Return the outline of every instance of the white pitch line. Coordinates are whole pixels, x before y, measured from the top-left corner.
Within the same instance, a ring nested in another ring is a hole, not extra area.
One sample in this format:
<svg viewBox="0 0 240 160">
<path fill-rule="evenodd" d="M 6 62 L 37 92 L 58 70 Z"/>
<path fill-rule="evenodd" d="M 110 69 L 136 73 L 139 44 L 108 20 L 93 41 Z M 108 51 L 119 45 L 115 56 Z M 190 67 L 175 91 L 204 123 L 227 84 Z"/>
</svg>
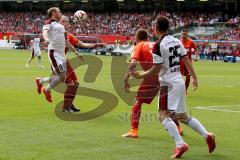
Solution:
<svg viewBox="0 0 240 160">
<path fill-rule="evenodd" d="M 218 108 L 223 108 L 229 106 L 240 106 L 240 105 L 228 105 L 224 106 L 206 106 L 200 107 L 202 106 L 194 107 L 194 108 L 203 110 L 218 111 L 225 112 L 236 113 L 240 113 L 240 111 L 235 111 L 227 109 L 220 109 Z"/>
<path fill-rule="evenodd" d="M 198 77 L 203 78 L 240 78 L 240 76 L 222 76 L 212 75 L 206 76 L 208 75 L 203 75 Z"/>
</svg>

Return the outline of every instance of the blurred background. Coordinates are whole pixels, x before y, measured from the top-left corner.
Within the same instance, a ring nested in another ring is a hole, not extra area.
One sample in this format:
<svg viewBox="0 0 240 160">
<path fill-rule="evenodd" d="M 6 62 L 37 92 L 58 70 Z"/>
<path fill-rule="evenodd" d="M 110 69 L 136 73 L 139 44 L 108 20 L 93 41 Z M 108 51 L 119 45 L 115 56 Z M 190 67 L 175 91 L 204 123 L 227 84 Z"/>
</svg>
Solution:
<svg viewBox="0 0 240 160">
<path fill-rule="evenodd" d="M 169 33 L 177 37 L 181 37 L 181 29 L 185 28 L 189 30 L 189 36 L 196 42 L 200 52 L 200 59 L 208 59 L 212 51 L 217 48 L 218 55 L 217 60 L 234 61 L 239 61 L 240 51 L 239 49 L 240 45 L 240 18 L 239 16 L 240 0 L 84 0 L 78 1 L 74 0 L 54 1 L 48 1 L 34 0 L 30 1 L 21 0 L 17 1 L 0 1 L 0 48 L 10 48 L 25 49 L 29 48 L 29 43 L 31 39 L 36 33 L 40 33 L 45 20 L 47 20 L 46 11 L 49 7 L 56 6 L 60 8 L 65 15 L 69 17 L 71 24 L 69 32 L 77 35 L 79 39 L 85 42 L 102 42 L 110 44 L 134 45 L 134 35 L 137 29 L 141 28 L 148 29 L 150 40 L 156 40 L 152 28 L 152 24 L 155 18 L 159 15 L 165 15 L 170 19 L 171 25 Z M 76 24 L 72 22 L 74 13 L 80 9 L 86 11 L 88 16 L 88 20 Z M 131 49 L 124 51 L 117 49 L 119 55 L 129 53 Z M 97 54 L 106 54 L 104 50 L 100 50 Z M 90 50 L 84 50 L 90 52 Z"/>
</svg>

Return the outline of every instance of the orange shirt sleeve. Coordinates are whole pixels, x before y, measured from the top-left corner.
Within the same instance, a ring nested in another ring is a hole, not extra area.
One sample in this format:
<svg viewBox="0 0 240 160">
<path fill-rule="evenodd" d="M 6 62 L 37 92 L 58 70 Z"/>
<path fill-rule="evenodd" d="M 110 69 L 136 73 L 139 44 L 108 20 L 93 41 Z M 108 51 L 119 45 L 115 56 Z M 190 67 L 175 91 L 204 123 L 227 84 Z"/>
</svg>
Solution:
<svg viewBox="0 0 240 160">
<path fill-rule="evenodd" d="M 140 56 L 141 48 L 141 44 L 140 46 L 139 44 L 135 46 L 131 55 L 131 59 L 134 59 L 139 60 Z"/>
<path fill-rule="evenodd" d="M 196 45 L 194 41 L 191 41 L 191 45 L 193 49 L 194 47 L 195 51 L 197 49 Z"/>
<path fill-rule="evenodd" d="M 68 37 L 67 37 L 69 41 L 72 45 L 74 45 L 79 41 L 74 35 L 70 34 L 68 34 Z"/>
</svg>

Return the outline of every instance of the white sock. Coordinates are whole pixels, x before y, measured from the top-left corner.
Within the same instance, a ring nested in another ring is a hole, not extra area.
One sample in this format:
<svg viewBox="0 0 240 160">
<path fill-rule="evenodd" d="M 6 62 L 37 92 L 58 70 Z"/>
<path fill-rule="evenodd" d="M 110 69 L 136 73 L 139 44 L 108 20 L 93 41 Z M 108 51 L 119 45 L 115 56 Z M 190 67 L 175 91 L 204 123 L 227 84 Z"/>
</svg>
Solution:
<svg viewBox="0 0 240 160">
<path fill-rule="evenodd" d="M 49 77 L 45 77 L 47 78 L 41 78 L 40 81 L 41 84 L 48 83 L 49 83 Z"/>
<path fill-rule="evenodd" d="M 191 117 L 187 123 L 188 126 L 197 132 L 205 138 L 207 138 L 208 134 L 208 132 L 202 124 L 196 119 L 192 117 Z"/>
<path fill-rule="evenodd" d="M 185 143 L 178 131 L 176 124 L 175 124 L 171 118 L 166 118 L 162 123 L 165 129 L 167 130 L 169 134 L 174 140 L 177 147 L 182 146 L 184 143 L 185 145 Z"/>
<path fill-rule="evenodd" d="M 48 93 L 51 89 L 51 86 L 48 84 L 45 88 L 45 89 Z"/>
<path fill-rule="evenodd" d="M 49 84 L 47 85 L 45 89 L 46 91 L 50 91 L 52 87 L 53 89 L 55 87 L 60 83 L 61 83 L 60 77 L 55 75 L 53 76 L 52 76 L 47 80 L 49 80 Z"/>
</svg>

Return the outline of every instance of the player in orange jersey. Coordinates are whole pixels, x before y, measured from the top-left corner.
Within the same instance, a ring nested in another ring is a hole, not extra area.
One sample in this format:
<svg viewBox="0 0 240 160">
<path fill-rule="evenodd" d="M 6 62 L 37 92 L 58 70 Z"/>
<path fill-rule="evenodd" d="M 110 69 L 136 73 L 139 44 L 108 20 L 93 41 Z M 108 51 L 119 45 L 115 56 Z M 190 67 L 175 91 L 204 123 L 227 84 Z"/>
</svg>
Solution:
<svg viewBox="0 0 240 160">
<path fill-rule="evenodd" d="M 144 79 L 140 85 L 137 93 L 135 101 L 132 107 L 131 122 L 131 130 L 127 133 L 122 135 L 122 137 L 138 138 L 138 129 L 139 121 L 141 114 L 141 107 L 143 103 L 150 104 L 154 98 L 157 94 L 160 86 L 158 76 L 156 75 L 157 76 L 152 76 Z M 128 80 L 132 72 L 136 70 L 136 66 L 138 61 L 144 71 L 149 70 L 153 65 L 152 49 L 154 44 L 154 43 L 148 41 L 148 35 L 147 31 L 143 29 L 139 29 L 136 33 L 136 36 L 135 36 L 137 43 L 131 55 L 130 66 L 129 64 L 128 70 L 125 76 L 124 82 L 125 86 L 125 91 L 128 92 L 130 87 Z M 183 133 L 181 128 L 177 120 L 175 123 L 179 126 L 179 132 Z"/>
<path fill-rule="evenodd" d="M 195 59 L 197 62 L 198 58 L 198 50 L 195 43 L 194 44 L 193 40 L 188 37 L 188 31 L 187 29 L 183 29 L 182 31 L 182 35 L 181 39 L 180 39 L 183 45 L 186 50 L 188 56 L 190 60 L 192 60 L 192 56 L 195 52 L 195 57 L 196 57 Z M 188 88 L 190 83 L 191 76 L 188 71 L 184 63 L 183 62 L 182 60 L 180 63 L 180 70 L 182 74 L 182 75 L 186 77 L 185 82 L 186 92 Z"/>
</svg>

